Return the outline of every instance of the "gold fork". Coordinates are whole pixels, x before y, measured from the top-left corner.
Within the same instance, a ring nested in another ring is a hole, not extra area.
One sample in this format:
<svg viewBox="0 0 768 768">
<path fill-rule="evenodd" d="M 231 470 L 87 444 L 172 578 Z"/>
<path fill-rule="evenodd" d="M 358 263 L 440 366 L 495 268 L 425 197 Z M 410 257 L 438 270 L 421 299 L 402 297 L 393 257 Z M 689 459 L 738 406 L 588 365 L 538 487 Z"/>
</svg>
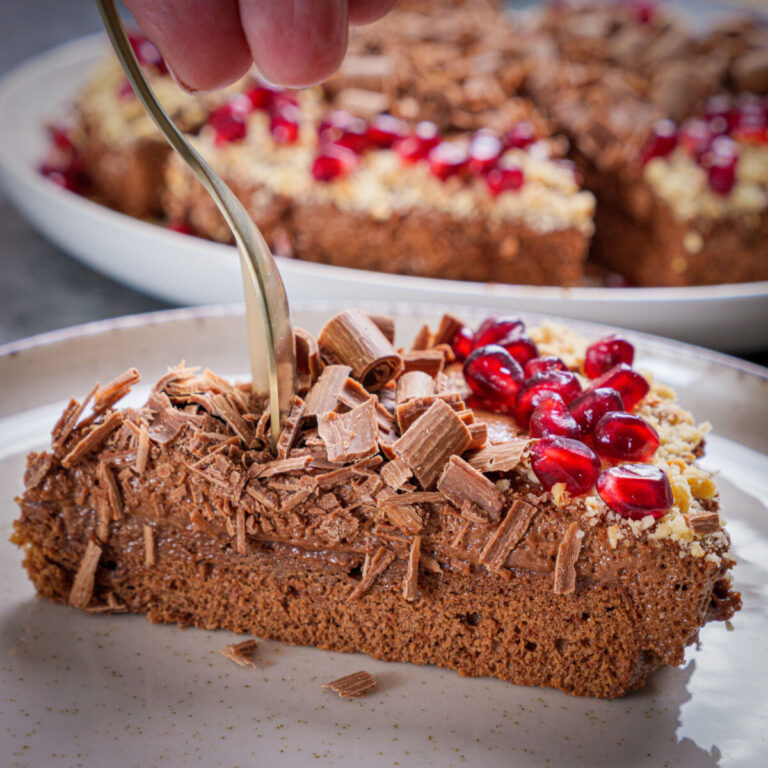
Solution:
<svg viewBox="0 0 768 768">
<path fill-rule="evenodd" d="M 190 144 L 165 112 L 143 74 L 113 0 L 96 0 L 109 37 L 128 80 L 149 115 L 169 143 L 190 167 L 217 205 L 233 234 L 241 259 L 248 331 L 251 372 L 255 391 L 269 392 L 272 448 L 276 447 L 282 420 L 287 413 L 296 390 L 296 367 L 295 342 L 286 292 L 274 259 L 263 237 L 241 203 L 213 169 Z"/>
</svg>

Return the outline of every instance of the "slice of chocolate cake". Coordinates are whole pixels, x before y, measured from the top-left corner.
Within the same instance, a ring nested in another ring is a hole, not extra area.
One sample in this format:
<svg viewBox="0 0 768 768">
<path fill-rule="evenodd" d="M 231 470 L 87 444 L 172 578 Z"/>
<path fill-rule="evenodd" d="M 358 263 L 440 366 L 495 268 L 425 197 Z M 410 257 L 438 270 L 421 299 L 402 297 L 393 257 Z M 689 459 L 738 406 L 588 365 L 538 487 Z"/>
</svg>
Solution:
<svg viewBox="0 0 768 768">
<path fill-rule="evenodd" d="M 648 381 L 632 368 L 632 345 L 613 336 L 589 346 L 565 328 L 546 326 L 526 331 L 520 320 L 490 319 L 475 333 L 448 315 L 436 331 L 422 329 L 409 352 L 394 349 L 392 321 L 349 310 L 331 319 L 316 338 L 298 330 L 301 385 L 273 455 L 268 448 L 268 412 L 262 398 L 205 370 L 173 368 L 156 383 L 144 408 L 115 408 L 140 377 L 134 369 L 68 406 L 54 429 L 51 450 L 30 455 L 13 540 L 25 550 L 25 565 L 41 596 L 87 610 L 144 613 L 153 621 L 237 631 L 327 649 L 364 652 L 381 659 L 435 664 L 469 676 L 488 675 L 521 684 L 554 687 L 575 695 L 616 697 L 638 687 L 661 665 L 678 664 L 706 621 L 729 619 L 741 604 L 728 575 L 733 563 L 712 477 L 696 465 L 706 431 L 675 403 L 671 389 Z"/>
</svg>

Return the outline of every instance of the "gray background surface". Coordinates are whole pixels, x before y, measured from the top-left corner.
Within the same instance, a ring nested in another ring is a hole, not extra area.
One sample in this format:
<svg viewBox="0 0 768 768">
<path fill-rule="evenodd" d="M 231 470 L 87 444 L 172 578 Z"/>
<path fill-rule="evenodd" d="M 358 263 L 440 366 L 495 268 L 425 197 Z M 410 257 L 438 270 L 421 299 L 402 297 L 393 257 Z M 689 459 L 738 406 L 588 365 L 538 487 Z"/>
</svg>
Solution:
<svg viewBox="0 0 768 768">
<path fill-rule="evenodd" d="M 34 334 L 104 318 L 168 308 L 173 305 L 137 293 L 81 265 L 42 237 L 10 205 L 0 191 L 0 344 Z M 0 76 L 24 59 L 58 44 L 99 30 L 101 25 L 95 3 L 90 0 L 1 0 L 0 5 Z M 768 365 L 768 349 L 763 354 L 750 356 L 753 361 Z"/>
</svg>

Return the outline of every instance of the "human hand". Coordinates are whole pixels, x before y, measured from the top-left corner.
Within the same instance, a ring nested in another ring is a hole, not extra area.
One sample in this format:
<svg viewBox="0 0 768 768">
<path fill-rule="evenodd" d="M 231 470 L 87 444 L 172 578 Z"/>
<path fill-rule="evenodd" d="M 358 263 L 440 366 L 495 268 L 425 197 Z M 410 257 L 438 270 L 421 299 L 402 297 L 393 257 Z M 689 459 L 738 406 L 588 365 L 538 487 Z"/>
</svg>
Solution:
<svg viewBox="0 0 768 768">
<path fill-rule="evenodd" d="M 254 61 L 265 79 L 276 84 L 294 87 L 318 82 L 328 77 L 338 68 L 346 51 L 349 25 L 368 23 L 386 14 L 396 0 L 123 0 L 145 34 L 157 45 L 180 84 L 190 90 L 213 90 L 232 83 L 244 74 Z"/>
</svg>

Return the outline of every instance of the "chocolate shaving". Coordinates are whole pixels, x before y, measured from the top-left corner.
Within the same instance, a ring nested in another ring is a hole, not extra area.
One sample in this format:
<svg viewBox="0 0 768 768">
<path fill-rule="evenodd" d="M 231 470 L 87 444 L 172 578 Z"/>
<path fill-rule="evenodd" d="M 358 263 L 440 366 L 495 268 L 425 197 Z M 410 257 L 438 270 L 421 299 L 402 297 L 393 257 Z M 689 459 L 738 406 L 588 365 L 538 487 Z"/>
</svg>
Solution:
<svg viewBox="0 0 768 768">
<path fill-rule="evenodd" d="M 376 400 L 371 396 L 366 402 L 345 413 L 341 414 L 332 411 L 317 416 L 318 432 L 325 444 L 329 461 L 345 463 L 359 460 L 370 456 L 378 452 L 378 425 L 376 419 Z"/>
<path fill-rule="evenodd" d="M 575 590 L 576 582 L 575 565 L 578 559 L 582 544 L 583 534 L 580 530 L 578 520 L 570 524 L 563 539 L 559 544 L 554 573 L 554 593 L 558 595 L 572 594 Z"/>
<path fill-rule="evenodd" d="M 438 492 L 423 492 L 417 491 L 412 492 L 397 494 L 386 499 L 381 502 L 382 505 L 389 504 L 412 504 L 435 503 L 444 502 L 444 497 L 442 493 Z"/>
<path fill-rule="evenodd" d="M 305 418 L 312 417 L 335 410 L 338 404 L 340 394 L 351 371 L 350 367 L 346 365 L 328 365 L 323 371 L 318 379 L 309 392 L 306 398 L 304 413 Z"/>
<path fill-rule="evenodd" d="M 450 544 L 450 547 L 456 549 L 460 548 L 463 544 L 465 538 L 470 529 L 472 524 L 469 520 L 465 520 L 454 537 Z"/>
<path fill-rule="evenodd" d="M 685 515 L 688 526 L 695 535 L 704 535 L 716 532 L 720 529 L 720 517 L 718 512 L 702 512 L 700 513 L 692 513 Z"/>
<path fill-rule="evenodd" d="M 199 426 L 203 423 L 202 419 L 174 408 L 168 396 L 163 392 L 153 391 L 150 395 L 147 405 L 152 414 L 148 431 L 150 439 L 159 444 L 163 445 L 175 439 L 186 425 L 192 424 Z"/>
<path fill-rule="evenodd" d="M 217 416 L 222 419 L 243 442 L 248 448 L 252 448 L 256 445 L 254 432 L 246 420 L 244 420 L 239 407 L 239 402 L 236 396 L 232 393 L 226 393 L 222 394 L 216 394 L 210 397 L 210 403 L 212 412 Z"/>
<path fill-rule="evenodd" d="M 359 528 L 359 522 L 356 517 L 346 510 L 342 509 L 336 509 L 327 516 L 316 529 L 316 533 L 322 540 L 332 544 L 337 544 L 343 540 L 353 537 L 357 532 Z"/>
<path fill-rule="evenodd" d="M 289 511 L 303 504 L 313 493 L 313 491 L 309 489 L 301 489 L 292 493 L 283 499 L 280 504 L 280 509 L 283 511 Z"/>
<path fill-rule="evenodd" d="M 520 438 L 512 441 L 496 445 L 490 445 L 469 456 L 467 460 L 471 467 L 482 473 L 491 472 L 505 472 L 514 469 L 518 464 L 528 443 L 528 439 Z"/>
<path fill-rule="evenodd" d="M 518 544 L 527 530 L 536 511 L 536 507 L 518 499 L 509 510 L 501 523 L 489 539 L 479 556 L 479 562 L 491 570 L 500 570 L 508 556 Z"/>
<path fill-rule="evenodd" d="M 488 431 L 486 422 L 475 422 L 467 425 L 471 437 L 471 441 L 467 447 L 467 451 L 474 451 L 485 447 L 487 442 Z"/>
<path fill-rule="evenodd" d="M 411 349 L 414 353 L 427 350 L 433 345 L 433 335 L 429 326 L 430 325 L 424 324 L 417 333 L 411 345 Z"/>
<path fill-rule="evenodd" d="M 394 344 L 395 338 L 395 322 L 393 317 L 386 315 L 367 313 L 367 317 L 372 321 L 390 343 L 390 344 Z"/>
<path fill-rule="evenodd" d="M 107 410 L 129 393 L 132 387 L 142 379 L 138 369 L 131 368 L 126 371 L 102 387 L 95 393 L 93 409 L 94 413 L 101 413 Z"/>
<path fill-rule="evenodd" d="M 438 574 L 442 574 L 442 569 L 438 561 L 433 557 L 424 553 L 420 554 L 420 565 L 432 573 Z"/>
<path fill-rule="evenodd" d="M 318 340 L 322 355 L 331 361 L 349 365 L 352 370 L 352 376 L 360 382 L 369 391 L 375 391 L 397 376 L 402 369 L 402 358 L 397 353 L 391 343 L 365 313 L 355 310 L 347 310 L 337 315 L 328 322 L 321 331 Z"/>
<path fill-rule="evenodd" d="M 406 353 L 402 355 L 403 361 L 403 369 L 404 373 L 415 371 L 419 371 L 425 373 L 434 378 L 443 370 L 446 361 L 446 357 L 442 349 L 431 349 Z"/>
<path fill-rule="evenodd" d="M 409 554 L 407 568 L 403 586 L 403 595 L 404 599 L 410 602 L 415 600 L 417 596 L 417 584 L 418 568 L 420 557 L 420 552 L 422 537 L 417 535 L 412 540 Z"/>
<path fill-rule="evenodd" d="M 395 404 L 397 406 L 414 398 L 422 398 L 434 395 L 435 391 L 435 380 L 428 374 L 418 370 L 402 373 L 397 382 Z"/>
<path fill-rule="evenodd" d="M 356 698 L 365 695 L 376 688 L 377 682 L 375 678 L 369 673 L 361 670 L 325 684 L 321 687 L 330 689 L 338 693 L 341 698 Z"/>
<path fill-rule="evenodd" d="M 451 407 L 441 400 L 437 400 L 418 418 L 392 447 L 396 455 L 407 463 L 424 489 L 432 489 L 449 456 L 463 453 L 471 438 L 467 429 Z"/>
<path fill-rule="evenodd" d="M 99 386 L 97 383 L 86 396 L 81 404 L 72 398 L 52 430 L 52 448 L 56 454 L 64 444 L 74 428 L 78 420 L 92 398 L 98 390 Z"/>
<path fill-rule="evenodd" d="M 296 346 L 296 350 L 297 370 L 302 374 L 306 375 L 310 386 L 314 384 L 322 373 L 323 367 L 317 342 L 314 336 L 305 330 L 298 327 L 294 327 L 294 331 Z"/>
<path fill-rule="evenodd" d="M 83 457 L 89 453 L 100 448 L 110 435 L 122 424 L 123 416 L 122 412 L 113 412 L 102 423 L 95 427 L 83 437 L 67 455 L 62 459 L 61 463 L 64 468 L 69 468 Z"/>
<path fill-rule="evenodd" d="M 137 441 L 137 446 L 135 462 L 135 469 L 138 474 L 142 474 L 146 468 L 149 455 L 149 435 L 147 425 L 143 423 L 140 426 Z"/>
<path fill-rule="evenodd" d="M 143 528 L 144 544 L 145 566 L 148 567 L 153 567 L 156 563 L 156 548 L 153 528 L 149 524 L 144 524 Z"/>
<path fill-rule="evenodd" d="M 93 594 L 95 574 L 102 551 L 101 545 L 91 538 L 88 542 L 84 553 L 77 570 L 69 596 L 69 604 L 77 608 L 85 609 L 90 601 Z"/>
<path fill-rule="evenodd" d="M 371 558 L 370 565 L 365 575 L 349 595 L 349 600 L 355 600 L 365 595 L 372 587 L 380 575 L 384 573 L 391 563 L 395 558 L 394 552 L 384 547 L 379 547 Z"/>
<path fill-rule="evenodd" d="M 247 554 L 246 539 L 246 535 L 245 512 L 242 508 L 238 508 L 235 517 L 235 526 L 236 552 L 241 555 Z"/>
<path fill-rule="evenodd" d="M 458 393 L 444 393 L 439 395 L 434 394 L 421 397 L 414 397 L 404 402 L 397 406 L 395 411 L 399 429 L 401 434 L 405 433 L 416 420 L 438 399 L 446 403 L 459 413 L 463 413 L 464 402 Z"/>
<path fill-rule="evenodd" d="M 27 464 L 24 476 L 24 483 L 26 488 L 30 489 L 34 488 L 40 484 L 50 469 L 53 463 L 53 456 L 49 453 L 43 453 L 31 452 L 27 459 Z"/>
<path fill-rule="evenodd" d="M 504 502 L 504 495 L 491 481 L 458 456 L 454 455 L 450 457 L 437 483 L 438 490 L 442 492 L 448 500 L 460 509 L 467 503 L 477 507 L 485 513 L 486 520 L 497 521 Z"/>
<path fill-rule="evenodd" d="M 350 409 L 359 406 L 366 402 L 371 398 L 371 394 L 358 382 L 348 377 L 339 395 L 339 402 L 345 407 Z M 376 419 L 380 429 L 385 434 L 391 431 L 393 427 L 394 420 L 392 415 L 380 402 L 376 402 Z"/>
<path fill-rule="evenodd" d="M 123 512 L 123 503 L 119 487 L 112 472 L 103 461 L 99 461 L 96 469 L 96 473 L 99 483 L 99 487 L 105 497 L 107 503 L 107 507 L 113 520 L 120 520 Z"/>
<path fill-rule="evenodd" d="M 396 489 L 400 488 L 413 474 L 407 464 L 402 459 L 396 458 L 384 465 L 380 472 L 381 479 L 391 488 Z"/>
<path fill-rule="evenodd" d="M 456 317 L 446 312 L 441 319 L 437 330 L 432 341 L 432 347 L 442 344 L 450 344 L 458 331 L 464 327 L 464 323 Z"/>
<path fill-rule="evenodd" d="M 285 459 L 279 459 L 258 465 L 252 465 L 249 469 L 248 475 L 252 477 L 265 478 L 276 475 L 289 473 L 304 470 L 312 460 L 312 456 L 299 456 Z"/>
<path fill-rule="evenodd" d="M 393 504 L 386 504 L 381 507 L 390 523 L 407 535 L 414 535 L 420 532 L 423 526 L 422 520 L 416 509 L 412 505 Z"/>
<path fill-rule="evenodd" d="M 337 486 L 347 482 L 351 478 L 355 476 L 360 471 L 378 467 L 382 462 L 380 457 L 374 456 L 345 467 L 315 476 L 318 484 L 318 488 L 327 488 Z"/>
<path fill-rule="evenodd" d="M 230 660 L 243 667 L 251 667 L 255 668 L 257 666 L 253 660 L 253 656 L 258 647 L 258 642 L 254 639 L 250 639 L 234 644 L 230 644 L 221 649 L 221 653 Z"/>
<path fill-rule="evenodd" d="M 279 459 L 286 459 L 296 439 L 304 412 L 305 404 L 303 400 L 297 396 L 294 396 L 291 403 L 289 412 L 285 420 L 277 442 L 277 455 Z"/>
</svg>

